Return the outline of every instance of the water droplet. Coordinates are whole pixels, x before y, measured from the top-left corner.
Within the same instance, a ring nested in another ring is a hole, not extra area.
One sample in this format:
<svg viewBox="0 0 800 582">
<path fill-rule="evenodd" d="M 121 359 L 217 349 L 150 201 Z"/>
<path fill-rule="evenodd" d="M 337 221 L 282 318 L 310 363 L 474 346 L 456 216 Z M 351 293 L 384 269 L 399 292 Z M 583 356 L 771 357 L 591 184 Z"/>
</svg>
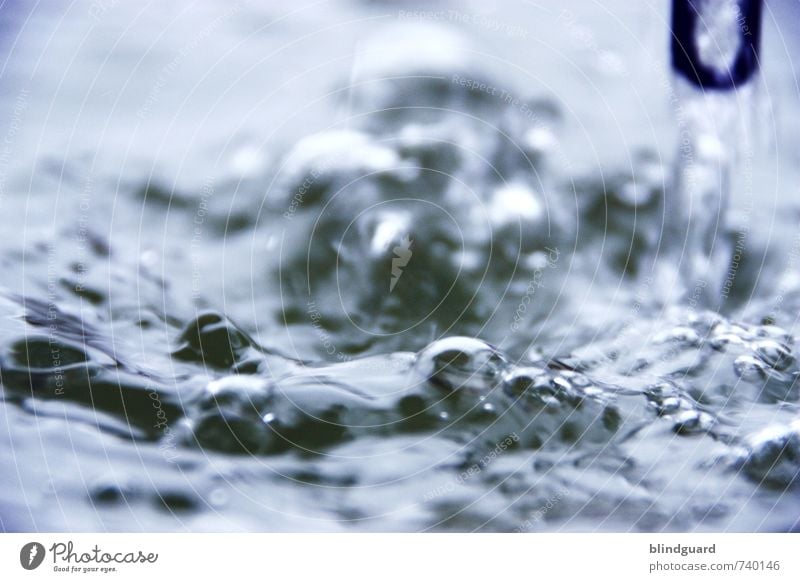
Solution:
<svg viewBox="0 0 800 582">
<path fill-rule="evenodd" d="M 577 388 L 586 388 L 591 387 L 593 383 L 588 377 L 583 374 L 579 372 L 573 371 L 561 371 L 560 376 L 568 381 L 571 385 Z"/>
<path fill-rule="evenodd" d="M 618 188 L 614 190 L 615 197 L 620 201 L 629 206 L 636 207 L 647 205 L 653 198 L 653 192 L 646 185 L 638 183 L 632 179 L 621 184 Z"/>
<path fill-rule="evenodd" d="M 249 414 L 253 416 L 258 416 L 266 405 L 270 391 L 270 383 L 262 377 L 242 375 L 233 375 L 216 380 L 209 383 L 199 402 L 199 410 L 206 411 L 220 409 L 241 414 Z"/>
<path fill-rule="evenodd" d="M 231 368 L 239 362 L 243 362 L 245 356 L 252 344 L 252 340 L 240 329 L 222 314 L 212 311 L 202 313 L 185 327 L 179 339 L 179 345 L 172 355 L 179 360 L 198 362 L 204 365 L 222 368 Z"/>
<path fill-rule="evenodd" d="M 757 341 L 753 344 L 753 348 L 758 357 L 771 367 L 777 370 L 781 371 L 786 369 L 793 364 L 794 358 L 790 349 L 785 345 L 770 339 Z"/>
<path fill-rule="evenodd" d="M 193 511 L 198 509 L 198 503 L 196 498 L 190 492 L 186 491 L 173 490 L 160 493 L 156 493 L 154 500 L 157 506 L 171 513 L 180 513 Z"/>
<path fill-rule="evenodd" d="M 208 499 L 210 505 L 214 507 L 219 508 L 223 507 L 227 505 L 229 500 L 229 496 L 225 490 L 221 488 L 216 488 L 210 492 Z"/>
<path fill-rule="evenodd" d="M 494 191 L 491 197 L 488 209 L 490 221 L 494 229 L 499 229 L 509 225 L 513 227 L 528 224 L 536 225 L 546 217 L 545 210 L 540 196 L 524 184 L 515 183 L 506 185 Z"/>
<path fill-rule="evenodd" d="M 758 482 L 781 489 L 800 484 L 800 420 L 796 420 L 789 426 L 777 426 L 769 427 L 750 437 L 747 447 L 747 453 L 744 460 L 743 468 L 746 474 Z"/>
<path fill-rule="evenodd" d="M 794 343 L 791 335 L 783 328 L 773 325 L 762 325 L 757 330 L 756 336 L 760 337 L 769 338 L 785 344 L 790 345 Z"/>
<path fill-rule="evenodd" d="M 436 387 L 452 392 L 459 391 L 472 391 L 477 395 L 484 394 L 493 388 L 500 380 L 500 376 L 507 364 L 505 359 L 495 348 L 480 340 L 466 337 L 451 337 L 434 342 L 420 352 L 415 363 L 416 372 Z"/>
<path fill-rule="evenodd" d="M 496 100 L 486 89 L 496 87 L 495 83 L 477 66 L 471 44 L 458 32 L 431 22 L 406 22 L 399 25 L 383 27 L 379 34 L 366 39 L 360 52 L 352 85 L 354 106 L 367 108 L 375 118 L 376 127 L 385 130 L 410 119 L 435 121 L 447 116 L 446 108 L 456 105 L 462 109 Z M 397 81 L 400 77 L 404 79 L 401 91 Z M 414 111 L 403 111 L 411 105 Z M 452 82 L 460 78 L 465 82 Z"/>
<path fill-rule="evenodd" d="M 136 494 L 135 488 L 129 482 L 118 480 L 116 476 L 110 475 L 97 480 L 91 487 L 89 491 L 89 496 L 93 503 L 98 504 L 111 504 L 120 503 L 133 500 Z"/>
<path fill-rule="evenodd" d="M 674 414 L 689 404 L 684 400 L 682 392 L 678 386 L 668 382 L 662 382 L 646 389 L 645 394 L 648 400 L 648 404 L 660 415 L 667 415 Z"/>
<path fill-rule="evenodd" d="M 676 417 L 673 426 L 673 431 L 678 434 L 683 435 L 693 435 L 707 432 L 714 425 L 714 420 L 712 416 L 705 412 L 694 410 L 687 410 Z"/>
<path fill-rule="evenodd" d="M 231 171 L 238 177 L 243 178 L 255 176 L 265 169 L 267 160 L 262 149 L 256 144 L 252 143 L 242 145 L 235 150 L 229 158 L 228 165 Z"/>
<path fill-rule="evenodd" d="M 709 343 L 715 350 L 724 351 L 728 349 L 728 347 L 733 345 L 742 346 L 747 345 L 748 342 L 736 334 L 728 333 L 724 333 L 712 337 Z"/>
<path fill-rule="evenodd" d="M 743 380 L 749 382 L 760 382 L 766 379 L 767 375 L 767 366 L 763 361 L 755 357 L 748 355 L 736 357 L 733 365 L 735 373 Z"/>
<path fill-rule="evenodd" d="M 522 140 L 522 145 L 532 159 L 538 159 L 548 154 L 556 148 L 558 144 L 558 140 L 552 129 L 553 128 L 539 126 L 528 129 L 523 135 Z"/>
<path fill-rule="evenodd" d="M 659 334 L 654 339 L 655 344 L 671 342 L 687 347 L 699 347 L 702 343 L 702 339 L 696 331 L 690 327 L 682 326 L 678 326 Z"/>
<path fill-rule="evenodd" d="M 504 384 L 503 391 L 510 397 L 516 399 L 525 396 L 527 392 L 532 392 L 550 386 L 550 377 L 542 368 L 532 367 L 522 367 L 520 368 L 514 368 L 507 372 L 504 378 Z"/>
<path fill-rule="evenodd" d="M 272 433 L 258 417 L 254 418 L 241 416 L 234 413 L 223 411 L 217 411 L 204 414 L 196 420 L 194 428 L 194 440 L 203 448 L 235 454 L 258 454 L 265 451 Z"/>
<path fill-rule="evenodd" d="M 717 328 L 717 326 L 725 320 L 717 313 L 709 311 L 702 311 L 700 312 L 694 312 L 689 315 L 687 321 L 701 336 L 705 336 Z"/>
<path fill-rule="evenodd" d="M 394 150 L 375 141 L 373 137 L 359 131 L 345 130 L 331 130 L 312 135 L 299 141 L 284 162 L 284 170 L 281 180 L 280 192 L 283 198 L 280 202 L 283 211 L 289 212 L 288 217 L 327 202 L 329 198 L 342 187 L 353 180 L 372 173 L 391 171 L 399 165 L 399 158 Z"/>
</svg>

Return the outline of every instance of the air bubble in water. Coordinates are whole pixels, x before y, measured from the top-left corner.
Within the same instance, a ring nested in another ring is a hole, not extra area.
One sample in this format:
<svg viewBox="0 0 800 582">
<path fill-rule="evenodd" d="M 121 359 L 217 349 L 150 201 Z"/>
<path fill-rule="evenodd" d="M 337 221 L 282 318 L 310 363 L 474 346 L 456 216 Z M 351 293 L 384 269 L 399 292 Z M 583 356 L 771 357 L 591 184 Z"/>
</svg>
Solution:
<svg viewBox="0 0 800 582">
<path fill-rule="evenodd" d="M 757 341 L 753 344 L 753 348 L 758 357 L 771 367 L 780 371 L 784 370 L 791 366 L 794 360 L 791 350 L 785 345 L 770 339 Z"/>
<path fill-rule="evenodd" d="M 269 393 L 269 382 L 263 378 L 255 376 L 236 375 L 226 377 L 210 382 L 200 400 L 199 405 L 200 409 L 206 411 L 216 409 L 224 409 L 244 413 L 252 411 L 257 414 L 266 404 Z"/>
<path fill-rule="evenodd" d="M 705 412 L 694 410 L 688 410 L 676 416 L 673 428 L 674 432 L 681 435 L 689 435 L 705 433 L 713 426 L 714 420 L 712 416 Z"/>
<path fill-rule="evenodd" d="M 216 410 L 201 415 L 194 423 L 194 440 L 203 448 L 234 454 L 257 454 L 265 452 L 270 438 L 270 431 L 258 416 L 250 416 L 224 410 Z"/>
<path fill-rule="evenodd" d="M 261 412 L 268 402 L 269 390 L 269 383 L 262 378 L 251 376 L 229 376 L 210 383 L 199 399 L 197 410 L 192 416 L 192 434 L 188 439 L 193 440 L 202 447 L 232 453 L 242 453 L 257 454 L 265 451 L 270 437 L 269 430 L 261 416 Z"/>
<path fill-rule="evenodd" d="M 693 328 L 686 326 L 678 326 L 661 333 L 654 338 L 654 343 L 665 343 L 670 342 L 687 347 L 698 347 L 703 342 L 700 336 Z"/>
<path fill-rule="evenodd" d="M 371 174 L 392 171 L 398 166 L 400 160 L 392 148 L 377 142 L 368 134 L 351 130 L 331 130 L 309 136 L 300 141 L 288 155 L 284 162 L 284 168 L 279 179 L 279 202 L 282 212 L 288 211 L 287 218 L 293 218 L 294 214 L 326 203 L 341 188 L 350 182 Z"/>
<path fill-rule="evenodd" d="M 427 380 L 433 385 L 449 392 L 464 391 L 473 391 L 477 394 L 484 394 L 498 384 L 501 374 L 507 363 L 504 357 L 492 346 L 480 340 L 466 337 L 451 337 L 434 342 L 420 352 L 415 365 L 415 369 L 418 375 Z"/>
<path fill-rule="evenodd" d="M 786 488 L 800 484 L 800 420 L 795 420 L 790 426 L 784 426 L 770 427 L 750 437 L 747 447 L 748 451 L 745 458 L 743 467 L 746 474 L 757 481 L 773 487 Z"/>
</svg>

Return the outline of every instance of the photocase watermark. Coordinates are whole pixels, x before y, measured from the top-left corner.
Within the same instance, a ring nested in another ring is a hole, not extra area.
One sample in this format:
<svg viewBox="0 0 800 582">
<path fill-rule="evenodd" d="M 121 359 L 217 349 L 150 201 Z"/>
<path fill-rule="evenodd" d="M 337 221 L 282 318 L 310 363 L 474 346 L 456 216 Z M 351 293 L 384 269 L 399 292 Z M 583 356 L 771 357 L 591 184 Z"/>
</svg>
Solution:
<svg viewBox="0 0 800 582">
<path fill-rule="evenodd" d="M 155 389 L 151 389 L 147 394 L 152 401 L 153 407 L 155 411 L 156 421 L 153 426 L 154 428 L 162 431 L 163 435 L 158 447 L 165 459 L 169 462 L 174 462 L 178 457 L 176 445 L 176 438 L 169 424 L 169 420 L 161 402 L 159 394 Z"/>
<path fill-rule="evenodd" d="M 389 370 L 403 371 L 408 366 L 407 362 L 401 359 L 395 359 L 383 357 L 370 357 L 366 358 L 354 357 L 338 349 L 333 338 L 323 326 L 323 315 L 315 300 L 309 299 L 307 303 L 307 315 L 316 334 L 326 354 L 332 357 L 339 363 L 350 363 L 364 371 L 378 371 L 385 372 Z"/>
<path fill-rule="evenodd" d="M 65 542 L 56 542 L 49 548 L 49 552 L 52 557 L 53 571 L 65 573 L 111 573 L 118 572 L 119 565 L 143 565 L 156 563 L 159 557 L 159 553 L 139 551 L 106 551 L 96 544 L 91 548 L 84 550 L 77 550 L 72 540 Z"/>
<path fill-rule="evenodd" d="M 58 338 L 61 313 L 57 305 L 58 299 L 56 290 L 57 286 L 56 246 L 53 242 L 47 245 L 47 300 L 48 340 L 51 368 L 53 372 L 54 390 L 55 395 L 60 396 L 64 394 L 65 379 L 62 364 L 61 343 Z"/>
<path fill-rule="evenodd" d="M 563 9 L 555 21 L 563 26 L 571 38 L 577 43 L 592 53 L 596 58 L 598 64 L 602 70 L 612 73 L 624 78 L 628 77 L 629 74 L 624 61 L 611 51 L 607 50 L 601 49 L 591 29 L 578 21 L 574 13 L 568 9 Z"/>
<path fill-rule="evenodd" d="M 188 55 L 192 53 L 200 44 L 213 35 L 220 26 L 241 10 L 241 3 L 234 3 L 225 12 L 212 21 L 195 35 L 190 42 L 183 46 L 172 60 L 162 68 L 154 84 L 151 88 L 144 102 L 135 115 L 141 119 L 145 119 L 154 105 L 160 100 L 161 92 L 167 84 L 170 77 L 172 77 L 182 64 Z"/>
<path fill-rule="evenodd" d="M 723 300 L 726 300 L 729 296 L 745 252 L 745 245 L 748 229 L 744 229 L 738 233 L 730 264 L 727 271 L 725 279 L 722 286 L 721 295 Z"/>
<path fill-rule="evenodd" d="M 450 79 L 452 83 L 468 89 L 471 91 L 483 93 L 492 97 L 496 97 L 499 102 L 516 110 L 534 125 L 541 124 L 546 120 L 535 109 L 531 107 L 528 101 L 519 97 L 509 90 L 491 84 L 484 80 L 453 74 Z"/>
<path fill-rule="evenodd" d="M 4 138 L 0 148 L 0 208 L 6 195 L 6 187 L 8 167 L 13 153 L 13 146 L 16 136 L 20 129 L 22 122 L 24 113 L 28 107 L 28 101 L 30 93 L 29 89 L 22 89 L 18 94 L 15 100 L 10 121 Z"/>
<path fill-rule="evenodd" d="M 695 310 L 698 306 L 702 304 L 702 299 L 705 293 L 705 290 L 708 284 L 705 279 L 699 279 L 695 284 L 693 288 L 692 293 L 689 298 L 688 303 L 690 309 Z"/>
<path fill-rule="evenodd" d="M 322 173 L 320 169 L 314 168 L 309 175 L 305 177 L 290 201 L 288 209 L 283 213 L 283 217 L 287 220 L 292 220 L 296 212 L 302 205 L 308 192 L 312 187 Z"/>
<path fill-rule="evenodd" d="M 535 267 L 532 274 L 525 292 L 518 305 L 515 311 L 511 327 L 511 332 L 517 332 L 527 315 L 528 306 L 533 299 L 538 289 L 544 287 L 544 275 L 546 270 L 556 268 L 560 253 L 557 248 L 544 247 L 545 254 L 543 254 L 541 264 Z"/>
<path fill-rule="evenodd" d="M 413 241 L 408 235 L 401 238 L 400 244 L 393 248 L 393 253 L 391 273 L 389 288 L 390 293 L 393 292 L 403 273 L 403 269 L 408 265 L 413 255 L 411 248 Z"/>
<path fill-rule="evenodd" d="M 743 160 L 736 166 L 739 174 L 744 199 L 741 206 L 742 216 L 738 229 L 735 246 L 734 246 L 732 259 L 721 290 L 722 301 L 727 301 L 740 267 L 740 263 L 746 252 L 746 243 L 750 233 L 750 225 L 754 207 L 753 174 L 753 164 L 754 152 L 748 139 L 739 141 L 740 147 L 744 148 Z"/>
<path fill-rule="evenodd" d="M 307 302 L 307 314 L 311 322 L 312 327 L 317 335 L 326 353 L 331 356 L 335 355 L 344 356 L 337 349 L 330 334 L 324 328 L 322 324 L 322 314 L 314 300 L 310 299 Z"/>
<path fill-rule="evenodd" d="M 201 190 L 201 196 L 193 220 L 193 226 L 190 244 L 191 275 L 192 279 L 191 292 L 192 298 L 196 300 L 200 297 L 202 273 L 201 264 L 202 263 L 201 248 L 204 231 L 204 226 L 207 217 L 209 200 L 213 197 L 215 192 L 214 181 L 213 176 L 206 179 Z"/>
<path fill-rule="evenodd" d="M 785 266 L 778 278 L 780 282 L 775 294 L 771 311 L 764 319 L 773 323 L 777 318 L 778 313 L 785 299 L 785 295 L 788 290 L 790 277 L 793 278 L 796 272 L 798 259 L 800 256 L 800 231 L 798 231 L 794 238 L 791 246 L 787 254 Z"/>
<path fill-rule="evenodd" d="M 22 546 L 19 557 L 21 566 L 26 570 L 35 570 L 43 564 L 49 552 L 53 572 L 77 574 L 98 573 L 117 573 L 121 564 L 126 566 L 153 564 L 160 558 L 158 553 L 139 550 L 133 551 L 125 551 L 105 550 L 97 544 L 87 549 L 78 549 L 72 540 L 65 542 L 54 542 L 48 550 L 40 542 L 29 542 Z"/>
<path fill-rule="evenodd" d="M 20 552 L 20 565 L 26 570 L 33 570 L 39 567 L 42 563 L 45 557 L 46 553 L 44 546 L 37 542 L 29 542 L 23 546 Z"/>
<path fill-rule="evenodd" d="M 504 21 L 480 13 L 469 13 L 451 9 L 446 10 L 422 10 L 412 11 L 400 10 L 397 17 L 401 20 L 423 20 L 456 23 L 476 26 L 494 33 L 499 33 L 514 38 L 528 38 L 530 31 L 524 27 Z"/>
<path fill-rule="evenodd" d="M 485 470 L 488 466 L 507 450 L 520 440 L 519 435 L 515 432 L 508 436 L 497 444 L 492 450 L 487 453 L 480 459 L 458 474 L 456 478 L 427 492 L 423 497 L 423 501 L 428 502 L 454 491 L 456 487 L 461 485 L 471 478 Z"/>
<path fill-rule="evenodd" d="M 86 180 L 80 195 L 78 204 L 79 210 L 77 223 L 78 227 L 76 235 L 77 250 L 74 263 L 74 269 L 77 275 L 77 280 L 72 289 L 79 294 L 85 292 L 85 275 L 88 270 L 87 263 L 88 250 L 86 246 L 90 243 L 89 216 L 89 211 L 93 200 L 95 184 L 93 179 L 90 175 Z"/>
<path fill-rule="evenodd" d="M 574 169 L 572 161 L 560 142 L 552 133 L 554 122 L 552 113 L 545 113 L 533 106 L 530 100 L 520 97 L 511 91 L 492 84 L 485 80 L 453 74 L 450 78 L 451 83 L 467 88 L 471 91 L 483 93 L 498 100 L 501 105 L 516 111 L 520 115 L 530 124 L 528 131 L 536 137 L 536 141 L 545 143 L 549 152 L 553 153 L 557 157 L 563 171 L 569 175 Z"/>
<path fill-rule="evenodd" d="M 96 22 L 100 22 L 102 16 L 109 10 L 113 8 L 118 4 L 120 0 L 96 0 L 89 6 L 88 13 Z"/>
<path fill-rule="evenodd" d="M 752 36 L 752 31 L 747 23 L 747 19 L 741 9 L 740 2 L 736 0 L 698 0 L 698 10 L 700 17 L 698 19 L 697 26 L 710 34 L 711 38 L 713 38 L 715 31 L 709 29 L 713 27 L 723 27 L 729 30 L 734 27 L 738 27 L 741 32 L 744 36 Z M 712 47 L 708 49 L 718 52 L 722 49 L 714 42 Z"/>
<path fill-rule="evenodd" d="M 307 314 L 313 328 L 325 352 L 329 356 L 335 356 L 336 360 L 340 362 L 349 362 L 355 359 L 348 354 L 341 352 L 337 347 L 332 336 L 328 332 L 323 325 L 323 316 L 317 304 L 312 298 L 307 301 Z"/>
<path fill-rule="evenodd" d="M 302 207 L 308 194 L 321 177 L 325 175 L 331 170 L 336 168 L 343 157 L 343 154 L 338 154 L 326 159 L 321 163 L 314 167 L 305 177 L 294 193 L 290 201 L 287 209 L 283 214 L 283 218 L 287 220 L 292 220 L 298 210 Z"/>
<path fill-rule="evenodd" d="M 531 513 L 530 517 L 523 522 L 516 528 L 514 529 L 514 533 L 519 533 L 532 530 L 536 524 L 541 522 L 550 511 L 563 501 L 569 494 L 568 488 L 563 487 L 552 495 L 537 509 Z"/>
</svg>

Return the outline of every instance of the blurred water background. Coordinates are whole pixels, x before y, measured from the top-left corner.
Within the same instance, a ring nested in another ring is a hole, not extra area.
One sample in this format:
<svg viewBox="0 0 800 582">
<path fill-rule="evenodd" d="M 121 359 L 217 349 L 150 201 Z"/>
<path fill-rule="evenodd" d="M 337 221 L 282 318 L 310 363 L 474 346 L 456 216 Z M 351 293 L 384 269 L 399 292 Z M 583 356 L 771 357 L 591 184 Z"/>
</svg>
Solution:
<svg viewBox="0 0 800 582">
<path fill-rule="evenodd" d="M 718 236 L 734 250 L 722 290 L 709 298 L 703 281 L 693 282 L 684 297 L 668 303 L 646 267 L 660 240 L 685 130 L 668 61 L 668 2 L 401 2 L 375 1 L 138 3 L 99 0 L 59 5 L 6 2 L 0 11 L 0 209 L 7 222 L 0 232 L 0 441 L 0 528 L 4 530 L 137 531 L 796 531 L 800 517 L 800 440 L 795 329 L 800 299 L 797 183 L 800 127 L 793 3 L 769 2 L 765 10 L 761 69 L 752 105 L 741 106 L 750 126 L 737 160 L 729 226 Z"/>
</svg>

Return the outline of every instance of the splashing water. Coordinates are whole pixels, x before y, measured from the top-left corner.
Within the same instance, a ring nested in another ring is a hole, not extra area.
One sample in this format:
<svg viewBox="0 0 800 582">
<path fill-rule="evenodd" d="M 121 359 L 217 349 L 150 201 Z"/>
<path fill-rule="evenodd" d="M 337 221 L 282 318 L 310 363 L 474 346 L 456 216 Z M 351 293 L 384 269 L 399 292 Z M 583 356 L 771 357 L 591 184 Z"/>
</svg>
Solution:
<svg viewBox="0 0 800 582">
<path fill-rule="evenodd" d="M 730 291 L 752 301 L 723 315 L 676 296 L 660 310 L 648 298 L 668 284 L 640 285 L 664 218 L 669 218 L 657 260 L 682 287 L 721 288 L 718 271 L 732 251 L 720 231 L 737 154 L 729 144 L 741 121 L 743 91 L 683 100 L 691 164 L 681 165 L 663 203 L 667 162 L 649 148 L 634 153 L 629 170 L 583 169 L 573 160 L 575 124 L 560 97 L 517 95 L 501 70 L 475 60 L 480 51 L 446 26 L 405 22 L 360 44 L 357 70 L 339 72 L 351 84 L 341 96 L 348 118 L 292 140 L 287 151 L 240 176 L 242 155 L 234 155 L 236 174 L 218 176 L 215 187 L 171 188 L 144 181 L 145 171 L 125 169 L 128 189 L 119 185 L 118 167 L 92 187 L 117 194 L 92 206 L 92 236 L 75 237 L 70 208 L 58 209 L 65 228 L 10 245 L 3 258 L 10 271 L 0 298 L 1 466 L 8 482 L 1 527 L 11 530 L 524 531 L 783 531 L 797 529 L 800 441 L 796 321 L 800 284 L 789 269 L 769 269 L 769 292 L 741 283 Z M 77 179 L 61 186 L 70 200 L 86 192 Z M 114 220 L 112 234 L 95 226 Z"/>
</svg>

